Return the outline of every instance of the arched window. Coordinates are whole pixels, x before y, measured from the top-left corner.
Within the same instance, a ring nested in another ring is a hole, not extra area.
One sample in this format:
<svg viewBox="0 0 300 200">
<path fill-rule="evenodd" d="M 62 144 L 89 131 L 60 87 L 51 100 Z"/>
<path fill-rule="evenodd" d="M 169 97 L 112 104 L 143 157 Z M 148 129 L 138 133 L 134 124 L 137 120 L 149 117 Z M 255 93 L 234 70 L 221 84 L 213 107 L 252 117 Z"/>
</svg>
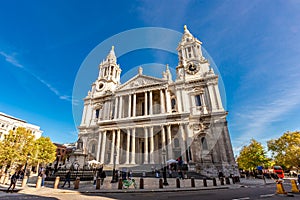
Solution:
<svg viewBox="0 0 300 200">
<path fill-rule="evenodd" d="M 172 98 L 171 101 L 171 107 L 173 111 L 175 108 L 176 103 L 176 99 L 174 98 Z"/>
<path fill-rule="evenodd" d="M 83 147 L 83 143 L 81 139 L 79 139 L 77 143 L 77 147 L 78 149 L 82 149 Z"/>
<path fill-rule="evenodd" d="M 92 146 L 91 153 L 95 153 L 95 144 L 92 144 Z"/>
<path fill-rule="evenodd" d="M 195 96 L 196 106 L 201 106 L 201 99 L 200 95 L 197 95 Z"/>
<path fill-rule="evenodd" d="M 174 146 L 175 148 L 179 147 L 179 142 L 178 138 L 175 138 L 174 141 Z"/>
<path fill-rule="evenodd" d="M 111 75 L 112 77 L 113 74 L 114 66 L 111 66 L 110 76 Z"/>
<path fill-rule="evenodd" d="M 98 108 L 95 112 L 97 113 L 95 113 L 96 115 L 96 119 L 100 118 L 99 117 L 99 114 L 100 110 Z"/>
<path fill-rule="evenodd" d="M 202 150 L 208 150 L 207 142 L 205 137 L 202 137 L 201 140 L 202 146 Z"/>
</svg>

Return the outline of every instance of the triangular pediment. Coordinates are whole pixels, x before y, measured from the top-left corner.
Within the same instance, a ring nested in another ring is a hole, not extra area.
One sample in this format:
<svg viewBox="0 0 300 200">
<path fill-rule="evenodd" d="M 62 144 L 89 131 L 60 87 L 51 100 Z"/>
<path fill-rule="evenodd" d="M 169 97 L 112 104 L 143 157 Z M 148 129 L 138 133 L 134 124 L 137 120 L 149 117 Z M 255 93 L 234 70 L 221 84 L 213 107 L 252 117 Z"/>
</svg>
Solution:
<svg viewBox="0 0 300 200">
<path fill-rule="evenodd" d="M 136 75 L 136 76 L 126 82 L 118 87 L 118 90 L 124 90 L 136 88 L 148 86 L 160 84 L 168 82 L 166 81 L 168 80 L 164 80 L 157 78 L 153 77 L 144 75 Z"/>
</svg>

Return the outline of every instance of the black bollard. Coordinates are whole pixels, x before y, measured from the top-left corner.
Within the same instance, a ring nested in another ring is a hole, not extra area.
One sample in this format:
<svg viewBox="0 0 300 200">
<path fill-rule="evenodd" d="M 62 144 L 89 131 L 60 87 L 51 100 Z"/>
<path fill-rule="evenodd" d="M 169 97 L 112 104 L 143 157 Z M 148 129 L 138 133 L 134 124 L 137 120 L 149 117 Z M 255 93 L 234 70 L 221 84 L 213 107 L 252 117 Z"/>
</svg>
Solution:
<svg viewBox="0 0 300 200">
<path fill-rule="evenodd" d="M 194 177 L 191 177 L 191 187 L 195 187 L 195 181 Z"/>
<path fill-rule="evenodd" d="M 207 187 L 207 181 L 204 177 L 203 182 L 203 186 L 206 187 Z"/>
<path fill-rule="evenodd" d="M 118 182 L 118 189 L 122 189 L 123 185 L 122 179 L 120 178 Z"/>
<path fill-rule="evenodd" d="M 144 179 L 142 178 L 140 178 L 140 189 L 144 189 Z"/>
<path fill-rule="evenodd" d="M 230 185 L 230 181 L 229 177 L 225 177 L 225 180 L 226 184 Z"/>
<path fill-rule="evenodd" d="M 221 176 L 220 181 L 221 185 L 224 185 L 224 178 L 222 177 Z"/>
<path fill-rule="evenodd" d="M 176 187 L 179 188 L 180 188 L 180 180 L 177 176 L 176 181 Z"/>
<path fill-rule="evenodd" d="M 163 179 L 161 177 L 159 180 L 159 188 L 163 188 Z"/>
<path fill-rule="evenodd" d="M 232 183 L 235 184 L 235 177 L 232 177 Z"/>
<path fill-rule="evenodd" d="M 213 180 L 213 186 L 217 186 L 216 178 L 211 179 Z"/>
</svg>

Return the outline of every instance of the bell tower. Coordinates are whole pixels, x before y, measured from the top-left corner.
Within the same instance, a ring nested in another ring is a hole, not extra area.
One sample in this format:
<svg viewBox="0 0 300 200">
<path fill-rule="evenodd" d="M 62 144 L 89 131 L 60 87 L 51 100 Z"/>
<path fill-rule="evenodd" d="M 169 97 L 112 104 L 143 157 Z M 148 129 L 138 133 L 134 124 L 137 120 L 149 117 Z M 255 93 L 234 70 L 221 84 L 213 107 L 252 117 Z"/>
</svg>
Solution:
<svg viewBox="0 0 300 200">
<path fill-rule="evenodd" d="M 177 81 L 189 79 L 199 78 L 199 76 L 204 76 L 205 73 L 209 71 L 209 64 L 207 60 L 203 57 L 201 47 L 202 42 L 200 41 L 191 34 L 186 25 L 184 27 L 184 32 L 180 42 L 177 48 L 179 61 L 178 65 L 176 69 L 177 73 Z"/>
<path fill-rule="evenodd" d="M 117 63 L 117 58 L 116 58 L 114 50 L 114 46 L 113 45 L 110 51 L 105 60 L 102 61 L 99 66 L 99 72 L 97 80 L 95 81 L 93 85 L 93 89 L 92 89 L 95 95 L 102 94 L 109 91 L 111 92 L 115 91 L 116 87 L 120 84 L 120 77 L 121 71 L 120 67 Z"/>
</svg>

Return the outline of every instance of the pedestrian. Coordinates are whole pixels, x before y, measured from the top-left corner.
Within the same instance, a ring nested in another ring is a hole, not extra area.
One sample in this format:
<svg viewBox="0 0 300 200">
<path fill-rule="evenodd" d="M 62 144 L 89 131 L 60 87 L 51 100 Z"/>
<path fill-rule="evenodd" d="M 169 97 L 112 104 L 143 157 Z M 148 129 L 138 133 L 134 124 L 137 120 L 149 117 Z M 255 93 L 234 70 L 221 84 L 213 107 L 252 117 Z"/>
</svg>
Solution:
<svg viewBox="0 0 300 200">
<path fill-rule="evenodd" d="M 12 186 L 11 192 L 14 190 L 16 183 L 19 177 L 16 171 L 11 177 L 10 185 L 8 189 L 7 190 L 8 193 L 10 189 Z"/>
<path fill-rule="evenodd" d="M 45 179 L 47 176 L 44 170 L 41 172 L 42 181 L 41 182 L 41 186 L 44 187 Z"/>
<path fill-rule="evenodd" d="M 168 170 L 169 176 L 169 178 L 172 178 L 172 170 L 170 165 Z"/>
<path fill-rule="evenodd" d="M 219 180 L 224 177 L 223 172 L 221 171 L 219 171 L 218 176 Z"/>
<path fill-rule="evenodd" d="M 70 182 L 71 174 L 70 170 L 68 170 L 65 176 L 65 181 L 62 187 L 63 188 L 68 181 L 68 188 L 70 188 Z"/>
<path fill-rule="evenodd" d="M 101 185 L 103 185 L 104 181 L 105 177 L 106 179 L 106 174 L 104 170 L 103 169 L 100 175 L 101 181 Z"/>
<path fill-rule="evenodd" d="M 131 180 L 133 175 L 133 174 L 132 170 L 129 170 L 128 175 L 128 179 Z"/>
<path fill-rule="evenodd" d="M 155 170 L 155 174 L 156 178 L 160 178 L 160 173 L 158 169 L 156 167 Z"/>
</svg>

